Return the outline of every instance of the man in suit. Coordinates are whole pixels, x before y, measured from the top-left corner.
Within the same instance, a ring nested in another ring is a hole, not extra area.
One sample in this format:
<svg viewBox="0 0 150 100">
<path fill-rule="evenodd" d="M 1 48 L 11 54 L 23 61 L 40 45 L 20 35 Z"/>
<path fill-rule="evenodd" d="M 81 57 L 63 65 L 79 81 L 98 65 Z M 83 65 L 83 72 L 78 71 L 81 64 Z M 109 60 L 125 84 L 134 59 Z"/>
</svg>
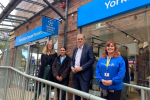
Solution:
<svg viewBox="0 0 150 100">
<path fill-rule="evenodd" d="M 71 62 L 71 69 L 73 73 L 73 82 L 74 88 L 88 93 L 89 91 L 90 81 L 93 77 L 92 66 L 94 62 L 94 57 L 93 48 L 91 46 L 87 45 L 84 44 L 85 40 L 85 36 L 83 34 L 79 34 L 78 33 L 77 38 L 78 47 L 75 48 L 73 52 L 73 54 Z M 75 100 L 80 100 L 80 97 L 79 96 L 75 96 Z"/>
</svg>

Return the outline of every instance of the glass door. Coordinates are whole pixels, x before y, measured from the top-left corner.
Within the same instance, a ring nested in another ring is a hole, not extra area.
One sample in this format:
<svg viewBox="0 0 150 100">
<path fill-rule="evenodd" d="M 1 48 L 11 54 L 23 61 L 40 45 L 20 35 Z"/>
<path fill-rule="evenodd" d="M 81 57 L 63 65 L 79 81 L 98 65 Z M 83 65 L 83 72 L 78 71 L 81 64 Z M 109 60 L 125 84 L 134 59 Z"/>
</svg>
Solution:
<svg viewBox="0 0 150 100">
<path fill-rule="evenodd" d="M 29 62 L 27 72 L 27 74 L 33 76 L 38 77 L 40 66 L 41 68 L 41 59 L 42 51 L 47 42 L 48 41 L 42 41 L 38 40 L 40 41 L 36 41 L 31 44 L 30 43 L 30 48 L 29 52 L 30 50 L 29 57 L 29 61 L 28 59 Z M 34 80 L 30 79 L 32 80 L 28 80 L 30 83 L 29 89 L 34 89 Z"/>
<path fill-rule="evenodd" d="M 28 74 L 33 76 L 37 76 L 38 64 L 38 59 L 39 47 L 35 47 L 35 45 L 31 45 L 30 50 L 30 54 L 29 65 L 29 69 Z"/>
<path fill-rule="evenodd" d="M 30 44 L 30 50 L 29 61 L 28 72 L 27 70 L 28 75 L 31 75 L 37 77 L 39 73 L 39 70 L 41 66 L 41 57 L 43 49 L 47 42 L 48 41 L 42 41 L 38 42 L 34 42 L 31 46 Z"/>
</svg>

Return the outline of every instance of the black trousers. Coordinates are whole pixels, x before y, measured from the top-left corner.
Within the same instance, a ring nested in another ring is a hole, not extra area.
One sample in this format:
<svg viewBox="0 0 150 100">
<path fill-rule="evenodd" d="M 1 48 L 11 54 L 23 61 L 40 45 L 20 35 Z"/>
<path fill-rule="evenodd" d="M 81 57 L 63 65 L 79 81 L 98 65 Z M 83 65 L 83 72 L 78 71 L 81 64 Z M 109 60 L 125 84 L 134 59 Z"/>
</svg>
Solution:
<svg viewBox="0 0 150 100">
<path fill-rule="evenodd" d="M 108 90 L 108 95 L 104 97 L 103 97 L 102 93 L 101 96 L 103 98 L 109 100 L 120 100 L 121 94 L 121 90 L 114 90 L 114 92 L 109 92 Z"/>
<path fill-rule="evenodd" d="M 131 75 L 131 81 L 134 81 L 134 73 L 129 74 Z"/>
<path fill-rule="evenodd" d="M 55 82 L 60 84 L 63 85 L 68 86 L 69 82 L 69 77 L 67 78 L 62 80 L 62 82 L 59 82 L 55 77 Z M 61 96 L 61 100 L 65 100 L 66 100 L 66 92 L 62 90 Z M 59 98 L 60 94 L 60 89 L 57 89 L 57 94 L 58 100 L 60 100 Z"/>
</svg>

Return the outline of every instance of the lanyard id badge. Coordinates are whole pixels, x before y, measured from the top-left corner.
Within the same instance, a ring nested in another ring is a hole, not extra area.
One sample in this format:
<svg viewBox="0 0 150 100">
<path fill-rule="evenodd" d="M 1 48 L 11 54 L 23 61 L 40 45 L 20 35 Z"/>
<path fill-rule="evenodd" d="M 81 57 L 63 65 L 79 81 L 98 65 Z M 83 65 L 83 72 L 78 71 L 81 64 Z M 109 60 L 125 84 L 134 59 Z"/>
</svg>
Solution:
<svg viewBox="0 0 150 100">
<path fill-rule="evenodd" d="M 109 73 L 104 73 L 105 78 L 106 77 L 109 77 Z"/>
<path fill-rule="evenodd" d="M 104 73 L 105 78 L 106 77 L 109 77 L 109 73 L 107 73 L 108 71 L 109 61 L 110 63 L 111 57 L 107 57 L 107 61 L 106 68 L 106 73 Z"/>
</svg>

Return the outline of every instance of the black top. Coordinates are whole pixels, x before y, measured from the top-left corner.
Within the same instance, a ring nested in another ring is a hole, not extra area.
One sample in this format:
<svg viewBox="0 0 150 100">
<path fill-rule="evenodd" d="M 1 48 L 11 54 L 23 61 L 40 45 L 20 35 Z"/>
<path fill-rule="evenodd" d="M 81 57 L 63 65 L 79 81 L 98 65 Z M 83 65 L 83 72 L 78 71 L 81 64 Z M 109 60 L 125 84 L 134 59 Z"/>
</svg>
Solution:
<svg viewBox="0 0 150 100">
<path fill-rule="evenodd" d="M 56 52 L 55 54 L 51 55 L 46 55 L 48 59 L 47 65 L 50 65 L 52 67 L 54 61 L 57 56 Z"/>
<path fill-rule="evenodd" d="M 67 54 L 66 57 L 63 61 L 61 65 L 60 62 L 60 56 L 58 56 L 57 59 L 56 57 L 52 67 L 53 76 L 56 77 L 57 76 L 61 76 L 63 79 L 68 78 L 69 80 L 69 75 L 71 70 L 70 63 L 71 59 Z"/>
<path fill-rule="evenodd" d="M 49 80 L 52 81 L 54 81 L 54 78 L 52 74 L 52 66 L 54 61 L 57 56 L 57 53 L 54 54 L 50 55 L 42 54 L 41 59 L 41 65 L 39 75 L 38 77 L 41 78 L 43 78 L 45 67 L 45 66 L 50 65 L 51 69 L 50 67 L 50 74 L 49 72 L 50 78 Z"/>
<path fill-rule="evenodd" d="M 125 67 L 126 71 L 125 72 L 125 76 L 123 80 L 124 83 L 130 83 L 129 71 L 128 58 L 126 57 L 121 57 L 124 59 L 125 63 Z"/>
</svg>

